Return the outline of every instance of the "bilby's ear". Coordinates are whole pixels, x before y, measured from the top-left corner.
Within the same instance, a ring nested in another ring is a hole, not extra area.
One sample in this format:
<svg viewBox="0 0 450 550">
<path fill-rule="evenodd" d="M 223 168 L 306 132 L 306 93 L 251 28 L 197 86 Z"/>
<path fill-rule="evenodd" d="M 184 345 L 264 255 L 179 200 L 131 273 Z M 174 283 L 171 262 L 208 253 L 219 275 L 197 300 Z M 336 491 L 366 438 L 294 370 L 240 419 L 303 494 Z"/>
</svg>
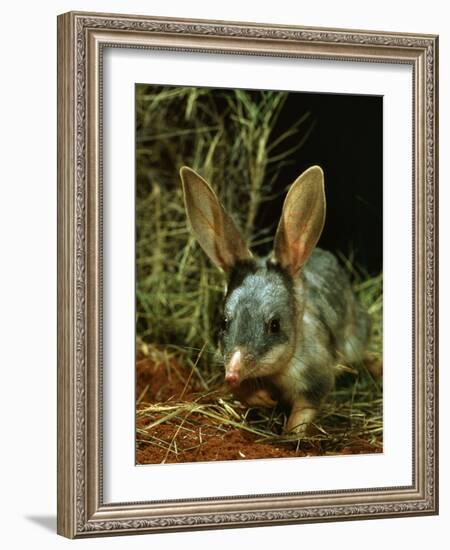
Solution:
<svg viewBox="0 0 450 550">
<path fill-rule="evenodd" d="M 297 178 L 289 190 L 284 203 L 281 217 L 274 242 L 274 258 L 278 262 L 293 275 L 297 273 L 307 260 L 315 247 L 323 229 L 325 218 L 325 208 L 324 175 L 322 169 L 318 166 L 313 166 L 308 169 Z"/>
<path fill-rule="evenodd" d="M 220 204 L 216 195 L 208 183 L 192 169 L 185 166 L 180 170 L 185 206 L 188 218 L 194 234 L 198 242 L 214 264 L 226 272 L 230 271 L 237 261 L 252 258 L 252 254 L 247 247 L 241 234 L 231 218 Z"/>
</svg>

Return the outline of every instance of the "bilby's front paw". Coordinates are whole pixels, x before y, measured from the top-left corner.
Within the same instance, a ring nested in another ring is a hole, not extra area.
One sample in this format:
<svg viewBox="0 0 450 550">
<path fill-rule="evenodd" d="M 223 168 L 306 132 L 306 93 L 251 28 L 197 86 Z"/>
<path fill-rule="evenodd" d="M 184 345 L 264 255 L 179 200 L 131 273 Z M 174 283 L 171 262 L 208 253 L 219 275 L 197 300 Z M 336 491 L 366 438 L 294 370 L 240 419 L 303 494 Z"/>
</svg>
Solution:
<svg viewBox="0 0 450 550">
<path fill-rule="evenodd" d="M 252 393 L 245 397 L 245 401 L 249 406 L 272 407 L 276 407 L 277 403 L 266 389 L 261 388 Z"/>
<path fill-rule="evenodd" d="M 268 387 L 261 385 L 261 381 L 249 379 L 244 381 L 238 386 L 233 389 L 233 394 L 242 402 L 252 407 L 275 407 L 278 401 L 273 398 L 273 394 Z"/>
<path fill-rule="evenodd" d="M 317 414 L 317 408 L 312 407 L 305 399 L 301 398 L 294 402 L 294 403 L 284 429 L 284 435 L 296 435 L 299 437 L 305 436 L 308 428 L 313 421 Z"/>
</svg>

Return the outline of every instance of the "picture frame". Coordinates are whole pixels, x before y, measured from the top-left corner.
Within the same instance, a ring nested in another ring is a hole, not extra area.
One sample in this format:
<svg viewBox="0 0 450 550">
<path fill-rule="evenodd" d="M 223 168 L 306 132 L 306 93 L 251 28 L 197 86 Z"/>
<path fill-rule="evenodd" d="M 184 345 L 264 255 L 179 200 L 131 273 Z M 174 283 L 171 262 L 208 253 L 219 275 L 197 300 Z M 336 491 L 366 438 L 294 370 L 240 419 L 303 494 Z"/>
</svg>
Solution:
<svg viewBox="0 0 450 550">
<path fill-rule="evenodd" d="M 246 23 L 71 12 L 58 16 L 58 512 L 57 529 L 59 534 L 71 538 L 95 536 L 349 520 L 437 514 L 438 510 L 438 309 L 437 305 L 438 289 L 438 37 L 431 35 L 298 27 Z M 408 66 L 411 71 L 411 162 L 410 199 L 412 217 L 410 246 L 412 303 L 410 349 L 412 410 L 411 419 L 411 483 L 399 485 L 327 488 L 309 491 L 262 491 L 245 494 L 169 497 L 155 497 L 149 489 L 146 499 L 105 500 L 105 490 L 111 476 L 104 476 L 105 462 L 108 458 L 104 446 L 105 404 L 103 384 L 106 372 L 103 359 L 104 337 L 104 271 L 103 178 L 104 174 L 103 141 L 103 54 L 108 49 L 139 50 L 150 55 L 154 52 L 194 53 L 200 57 L 233 55 L 274 60 L 297 59 L 328 62 L 339 68 L 342 63 L 352 63 Z"/>
</svg>

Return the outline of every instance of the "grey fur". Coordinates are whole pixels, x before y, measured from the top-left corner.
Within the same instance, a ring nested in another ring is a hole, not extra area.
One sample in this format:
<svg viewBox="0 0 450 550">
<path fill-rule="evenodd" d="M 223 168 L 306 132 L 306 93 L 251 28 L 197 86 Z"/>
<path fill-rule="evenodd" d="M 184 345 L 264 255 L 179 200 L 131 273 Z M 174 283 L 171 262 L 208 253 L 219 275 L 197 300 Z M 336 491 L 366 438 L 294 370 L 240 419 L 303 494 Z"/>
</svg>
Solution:
<svg viewBox="0 0 450 550">
<path fill-rule="evenodd" d="M 223 360 L 227 363 L 234 349 L 242 347 L 248 350 L 248 357 L 254 368 L 244 375 L 249 378 L 271 376 L 274 372 L 267 372 L 261 363 L 274 346 L 287 342 L 293 344 L 293 352 L 281 375 L 275 374 L 275 384 L 280 391 L 280 398 L 290 404 L 297 395 L 304 394 L 313 405 L 318 406 L 334 385 L 336 363 L 352 364 L 361 361 L 364 357 L 370 334 L 370 318 L 355 297 L 346 273 L 332 253 L 316 248 L 295 280 L 291 280 L 289 275 L 276 265 L 267 260 L 256 260 L 245 267 L 239 266 L 241 280 L 238 287 L 229 287 L 224 304 L 224 312 L 229 324 L 227 331 L 221 333 L 221 348 Z M 281 331 L 279 335 L 269 336 L 264 328 L 271 317 L 280 317 Z"/>
</svg>

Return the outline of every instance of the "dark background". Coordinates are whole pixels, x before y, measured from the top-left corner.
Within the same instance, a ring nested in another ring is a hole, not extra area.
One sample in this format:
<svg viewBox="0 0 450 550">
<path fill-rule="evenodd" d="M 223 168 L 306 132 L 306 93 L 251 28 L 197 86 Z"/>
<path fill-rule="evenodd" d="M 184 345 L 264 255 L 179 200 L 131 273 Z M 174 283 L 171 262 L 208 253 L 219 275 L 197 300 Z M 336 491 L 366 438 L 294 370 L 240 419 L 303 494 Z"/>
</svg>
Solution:
<svg viewBox="0 0 450 550">
<path fill-rule="evenodd" d="M 302 171 L 314 164 L 320 165 L 324 171 L 327 202 L 327 211 L 325 227 L 318 246 L 335 252 L 339 251 L 348 256 L 353 253 L 353 260 L 371 275 L 377 275 L 382 269 L 382 205 L 383 197 L 382 180 L 383 160 L 382 151 L 383 111 L 382 96 L 290 93 L 275 130 L 281 132 L 306 111 L 310 112 L 310 120 L 314 125 L 307 140 L 297 153 L 298 161 L 282 169 L 276 185 L 281 190 L 295 180 Z M 281 211 L 284 195 L 261 207 L 257 224 L 277 223 Z"/>
</svg>

